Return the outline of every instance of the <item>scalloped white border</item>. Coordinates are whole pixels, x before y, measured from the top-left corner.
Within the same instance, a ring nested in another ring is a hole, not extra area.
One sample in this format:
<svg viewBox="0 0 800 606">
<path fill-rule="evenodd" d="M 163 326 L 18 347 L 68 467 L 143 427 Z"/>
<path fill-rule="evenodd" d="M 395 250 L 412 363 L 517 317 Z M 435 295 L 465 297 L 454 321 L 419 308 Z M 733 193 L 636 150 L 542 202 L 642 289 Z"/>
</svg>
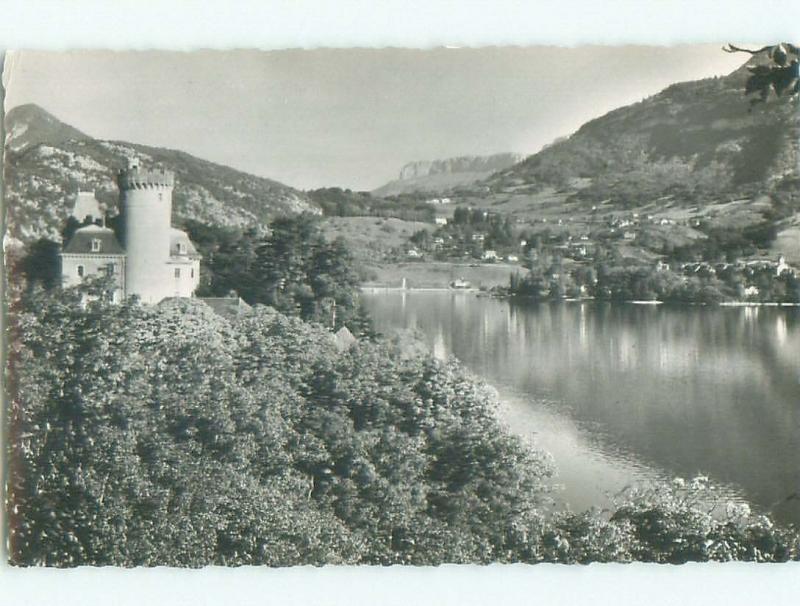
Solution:
<svg viewBox="0 0 800 606">
<path fill-rule="evenodd" d="M 553 44 L 664 44 L 738 41 L 743 42 L 798 38 L 800 8 L 790 0 L 459 0 L 33 0 L 0 0 L 0 48 L 47 48 L 94 47 L 120 49 L 161 47 L 173 49 L 251 47 L 270 49 L 293 47 L 405 46 L 409 47 Z"/>
<path fill-rule="evenodd" d="M 491 2 L 440 0 L 335 1 L 177 0 L 0 0 L 0 48 L 191 48 L 404 46 L 408 47 L 552 44 L 656 44 L 800 40 L 800 3 L 792 0 L 607 0 L 538 1 L 498 0 Z M 680 566 L 614 565 L 597 566 L 515 566 L 415 568 L 231 569 L 211 568 L 199 570 L 141 569 L 19 570 L 0 564 L 0 600 L 6 604 L 172 604 L 305 604 L 413 606 L 417 604 L 455 605 L 534 604 L 553 606 L 572 604 L 613 605 L 735 604 L 793 603 L 800 594 L 800 563 L 784 565 L 710 564 Z"/>
</svg>

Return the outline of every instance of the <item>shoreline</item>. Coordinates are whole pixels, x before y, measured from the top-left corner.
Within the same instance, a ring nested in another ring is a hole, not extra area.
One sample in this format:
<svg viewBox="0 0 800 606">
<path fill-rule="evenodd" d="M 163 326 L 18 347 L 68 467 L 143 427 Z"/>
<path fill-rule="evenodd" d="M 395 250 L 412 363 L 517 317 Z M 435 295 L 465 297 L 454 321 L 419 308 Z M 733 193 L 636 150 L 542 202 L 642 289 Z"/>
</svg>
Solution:
<svg viewBox="0 0 800 606">
<path fill-rule="evenodd" d="M 563 412 L 563 407 L 548 405 L 548 400 L 559 399 L 547 388 L 536 392 L 509 379 L 516 376 L 515 371 L 502 369 L 493 374 L 493 364 L 485 364 L 483 353 L 473 360 L 468 353 L 464 359 L 457 354 L 458 347 L 468 348 L 474 347 L 456 338 L 457 326 L 446 321 L 440 323 L 445 334 L 438 355 L 456 357 L 475 376 L 495 392 L 498 404 L 497 413 L 508 431 L 551 456 L 558 473 L 552 487 L 561 487 L 553 494 L 559 505 L 580 510 L 593 506 L 604 507 L 608 504 L 601 498 L 608 492 L 615 494 L 631 483 L 670 485 L 678 474 L 657 457 L 654 459 L 601 433 L 596 435 L 591 427 Z M 402 307 L 401 318 L 418 318 L 429 309 L 445 318 L 452 312 L 463 312 L 463 308 L 451 309 L 447 301 L 462 300 L 467 304 L 470 299 L 445 297 L 435 301 L 423 294 Z M 714 483 L 728 501 L 747 504 L 754 513 L 765 514 L 766 506 L 738 483 L 717 479 Z M 385 305 L 393 310 L 385 316 L 390 325 L 400 329 L 408 325 L 396 316 L 401 297 L 392 295 L 383 302 L 380 297 L 371 298 L 369 304 L 377 310 Z M 685 312 L 695 316 L 694 310 L 682 310 L 676 305 L 667 305 L 654 313 L 636 314 L 636 307 L 627 307 L 629 313 L 643 323 L 648 323 L 665 314 L 681 317 Z M 540 311 L 559 314 L 559 308 L 572 317 L 578 317 L 575 307 L 520 305 L 517 313 L 537 315 Z M 590 315 L 616 308 L 620 313 L 627 313 L 622 301 L 612 301 L 615 305 L 585 306 Z M 423 339 L 429 352 L 437 355 L 435 339 L 429 335 L 439 334 L 435 329 Z M 744 311 L 721 312 L 721 317 L 735 323 Z M 482 311 L 484 317 L 498 318 L 497 308 L 492 306 Z M 601 485 L 585 481 L 593 475 L 611 479 Z M 786 525 L 792 514 L 781 511 L 779 524 Z M 590 299 L 559 300 L 546 302 L 572 302 L 583 303 Z M 480 293 L 474 301 L 478 306 L 486 295 Z M 414 321 L 417 328 L 430 325 L 428 321 L 418 322 Z M 527 333 L 519 338 L 521 343 L 529 337 Z M 778 316 L 785 317 L 786 311 L 777 311 Z M 407 293 L 427 289 L 407 289 Z M 501 309 L 508 312 L 509 308 L 502 304 Z M 474 321 L 476 316 L 463 314 Z M 699 309 L 700 318 L 706 315 Z M 643 301 L 650 306 L 654 301 Z M 626 301 L 629 306 L 638 303 Z M 519 351 L 514 347 L 507 351 Z"/>
<path fill-rule="evenodd" d="M 380 292 L 443 292 L 466 293 L 477 293 L 484 292 L 479 289 L 474 287 L 468 288 L 456 288 L 445 286 L 419 287 L 408 287 L 384 286 L 360 285 L 358 289 L 362 292 L 369 292 L 373 293 Z"/>
<path fill-rule="evenodd" d="M 469 288 L 455 288 L 447 286 L 413 287 L 403 287 L 383 285 L 362 284 L 358 287 L 361 292 L 370 293 L 396 292 L 401 293 L 426 292 L 445 292 L 483 295 L 498 299 L 513 300 L 535 303 L 584 303 L 591 302 L 657 306 L 662 305 L 674 306 L 733 307 L 771 307 L 794 308 L 800 307 L 800 303 L 786 302 L 727 301 L 715 303 L 668 301 L 654 300 L 601 300 L 593 297 L 581 298 L 558 298 L 534 300 L 507 294 L 499 294 L 473 287 Z"/>
</svg>

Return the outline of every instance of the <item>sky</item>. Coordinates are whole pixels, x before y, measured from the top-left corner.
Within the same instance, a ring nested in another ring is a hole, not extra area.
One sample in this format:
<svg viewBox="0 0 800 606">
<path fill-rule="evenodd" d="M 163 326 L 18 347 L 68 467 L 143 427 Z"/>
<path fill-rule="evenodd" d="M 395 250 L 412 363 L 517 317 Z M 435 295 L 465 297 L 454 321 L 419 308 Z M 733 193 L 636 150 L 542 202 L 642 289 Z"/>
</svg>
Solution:
<svg viewBox="0 0 800 606">
<path fill-rule="evenodd" d="M 410 161 L 507 152 L 530 154 L 559 137 L 569 135 L 588 120 L 661 91 L 671 83 L 730 73 L 748 57 L 722 52 L 720 45 L 682 45 L 654 47 L 626 46 L 440 48 L 425 50 L 397 49 L 326 49 L 270 51 L 115 52 L 107 51 L 22 51 L 11 54 L 6 64 L 6 109 L 25 103 L 36 103 L 63 121 L 92 136 L 172 148 L 303 189 L 334 186 L 370 190 L 396 178 L 402 166 Z"/>
</svg>

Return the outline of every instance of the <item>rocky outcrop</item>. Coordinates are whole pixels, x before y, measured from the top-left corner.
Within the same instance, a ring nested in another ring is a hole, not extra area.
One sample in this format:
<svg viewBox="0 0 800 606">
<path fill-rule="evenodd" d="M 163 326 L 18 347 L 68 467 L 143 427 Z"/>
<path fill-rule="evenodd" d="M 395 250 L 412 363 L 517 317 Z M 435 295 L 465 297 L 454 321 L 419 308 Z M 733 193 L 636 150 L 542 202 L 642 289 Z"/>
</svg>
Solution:
<svg viewBox="0 0 800 606">
<path fill-rule="evenodd" d="M 399 179 L 390 182 L 371 192 L 378 196 L 389 196 L 410 193 L 441 194 L 471 185 L 489 177 L 496 172 L 506 169 L 523 160 L 524 155 L 512 153 L 502 153 L 489 156 L 466 156 L 430 161 L 417 161 L 406 164 L 400 171 Z"/>
<path fill-rule="evenodd" d="M 431 161 L 417 161 L 406 164 L 400 171 L 399 180 L 405 180 L 439 174 L 493 172 L 505 169 L 523 160 L 525 156 L 521 154 L 509 153 L 501 153 L 489 156 L 464 156 Z"/>
</svg>

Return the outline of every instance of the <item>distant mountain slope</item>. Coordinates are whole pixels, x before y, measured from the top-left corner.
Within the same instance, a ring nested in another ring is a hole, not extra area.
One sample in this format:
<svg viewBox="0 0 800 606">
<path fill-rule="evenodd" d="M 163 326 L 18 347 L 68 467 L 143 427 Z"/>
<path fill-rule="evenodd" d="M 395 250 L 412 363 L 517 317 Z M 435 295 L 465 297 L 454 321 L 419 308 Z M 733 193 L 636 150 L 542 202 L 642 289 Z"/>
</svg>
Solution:
<svg viewBox="0 0 800 606">
<path fill-rule="evenodd" d="M 638 103 L 617 109 L 585 124 L 573 135 L 550 146 L 520 163 L 491 177 L 486 181 L 495 192 L 552 186 L 565 189 L 582 188 L 581 196 L 587 200 L 606 201 L 612 205 L 632 205 L 645 198 L 671 195 L 697 203 L 725 192 L 765 187 L 784 177 L 796 177 L 798 173 L 798 105 L 787 98 L 775 100 L 752 108 L 743 92 L 749 72 L 744 65 L 727 76 L 674 84 L 657 94 Z"/>
<path fill-rule="evenodd" d="M 71 209 L 77 189 L 96 191 L 98 198 L 112 214 L 116 211 L 118 192 L 114 177 L 130 155 L 137 155 L 145 167 L 159 165 L 176 172 L 173 210 L 175 219 L 189 218 L 216 225 L 258 225 L 277 214 L 319 210 L 304 193 L 280 183 L 197 158 L 184 152 L 123 142 L 95 140 L 64 124 L 37 106 L 23 106 L 9 112 L 5 121 L 8 143 L 4 168 L 6 183 L 5 201 L 9 235 L 27 241 L 42 237 L 57 239 L 61 225 Z"/>
<path fill-rule="evenodd" d="M 51 144 L 63 143 L 69 140 L 86 140 L 92 138 L 82 132 L 62 122 L 43 109 L 34 104 L 26 104 L 12 108 L 5 117 L 5 146 L 9 151 L 18 152 L 29 146 L 42 143 Z"/>
<path fill-rule="evenodd" d="M 387 196 L 418 192 L 423 193 L 445 193 L 456 188 L 473 184 L 488 177 L 497 171 L 508 168 L 524 159 L 524 155 L 511 153 L 502 153 L 489 156 L 465 156 L 432 161 L 419 161 L 408 163 L 401 169 L 399 178 L 372 191 L 373 195 Z"/>
</svg>

